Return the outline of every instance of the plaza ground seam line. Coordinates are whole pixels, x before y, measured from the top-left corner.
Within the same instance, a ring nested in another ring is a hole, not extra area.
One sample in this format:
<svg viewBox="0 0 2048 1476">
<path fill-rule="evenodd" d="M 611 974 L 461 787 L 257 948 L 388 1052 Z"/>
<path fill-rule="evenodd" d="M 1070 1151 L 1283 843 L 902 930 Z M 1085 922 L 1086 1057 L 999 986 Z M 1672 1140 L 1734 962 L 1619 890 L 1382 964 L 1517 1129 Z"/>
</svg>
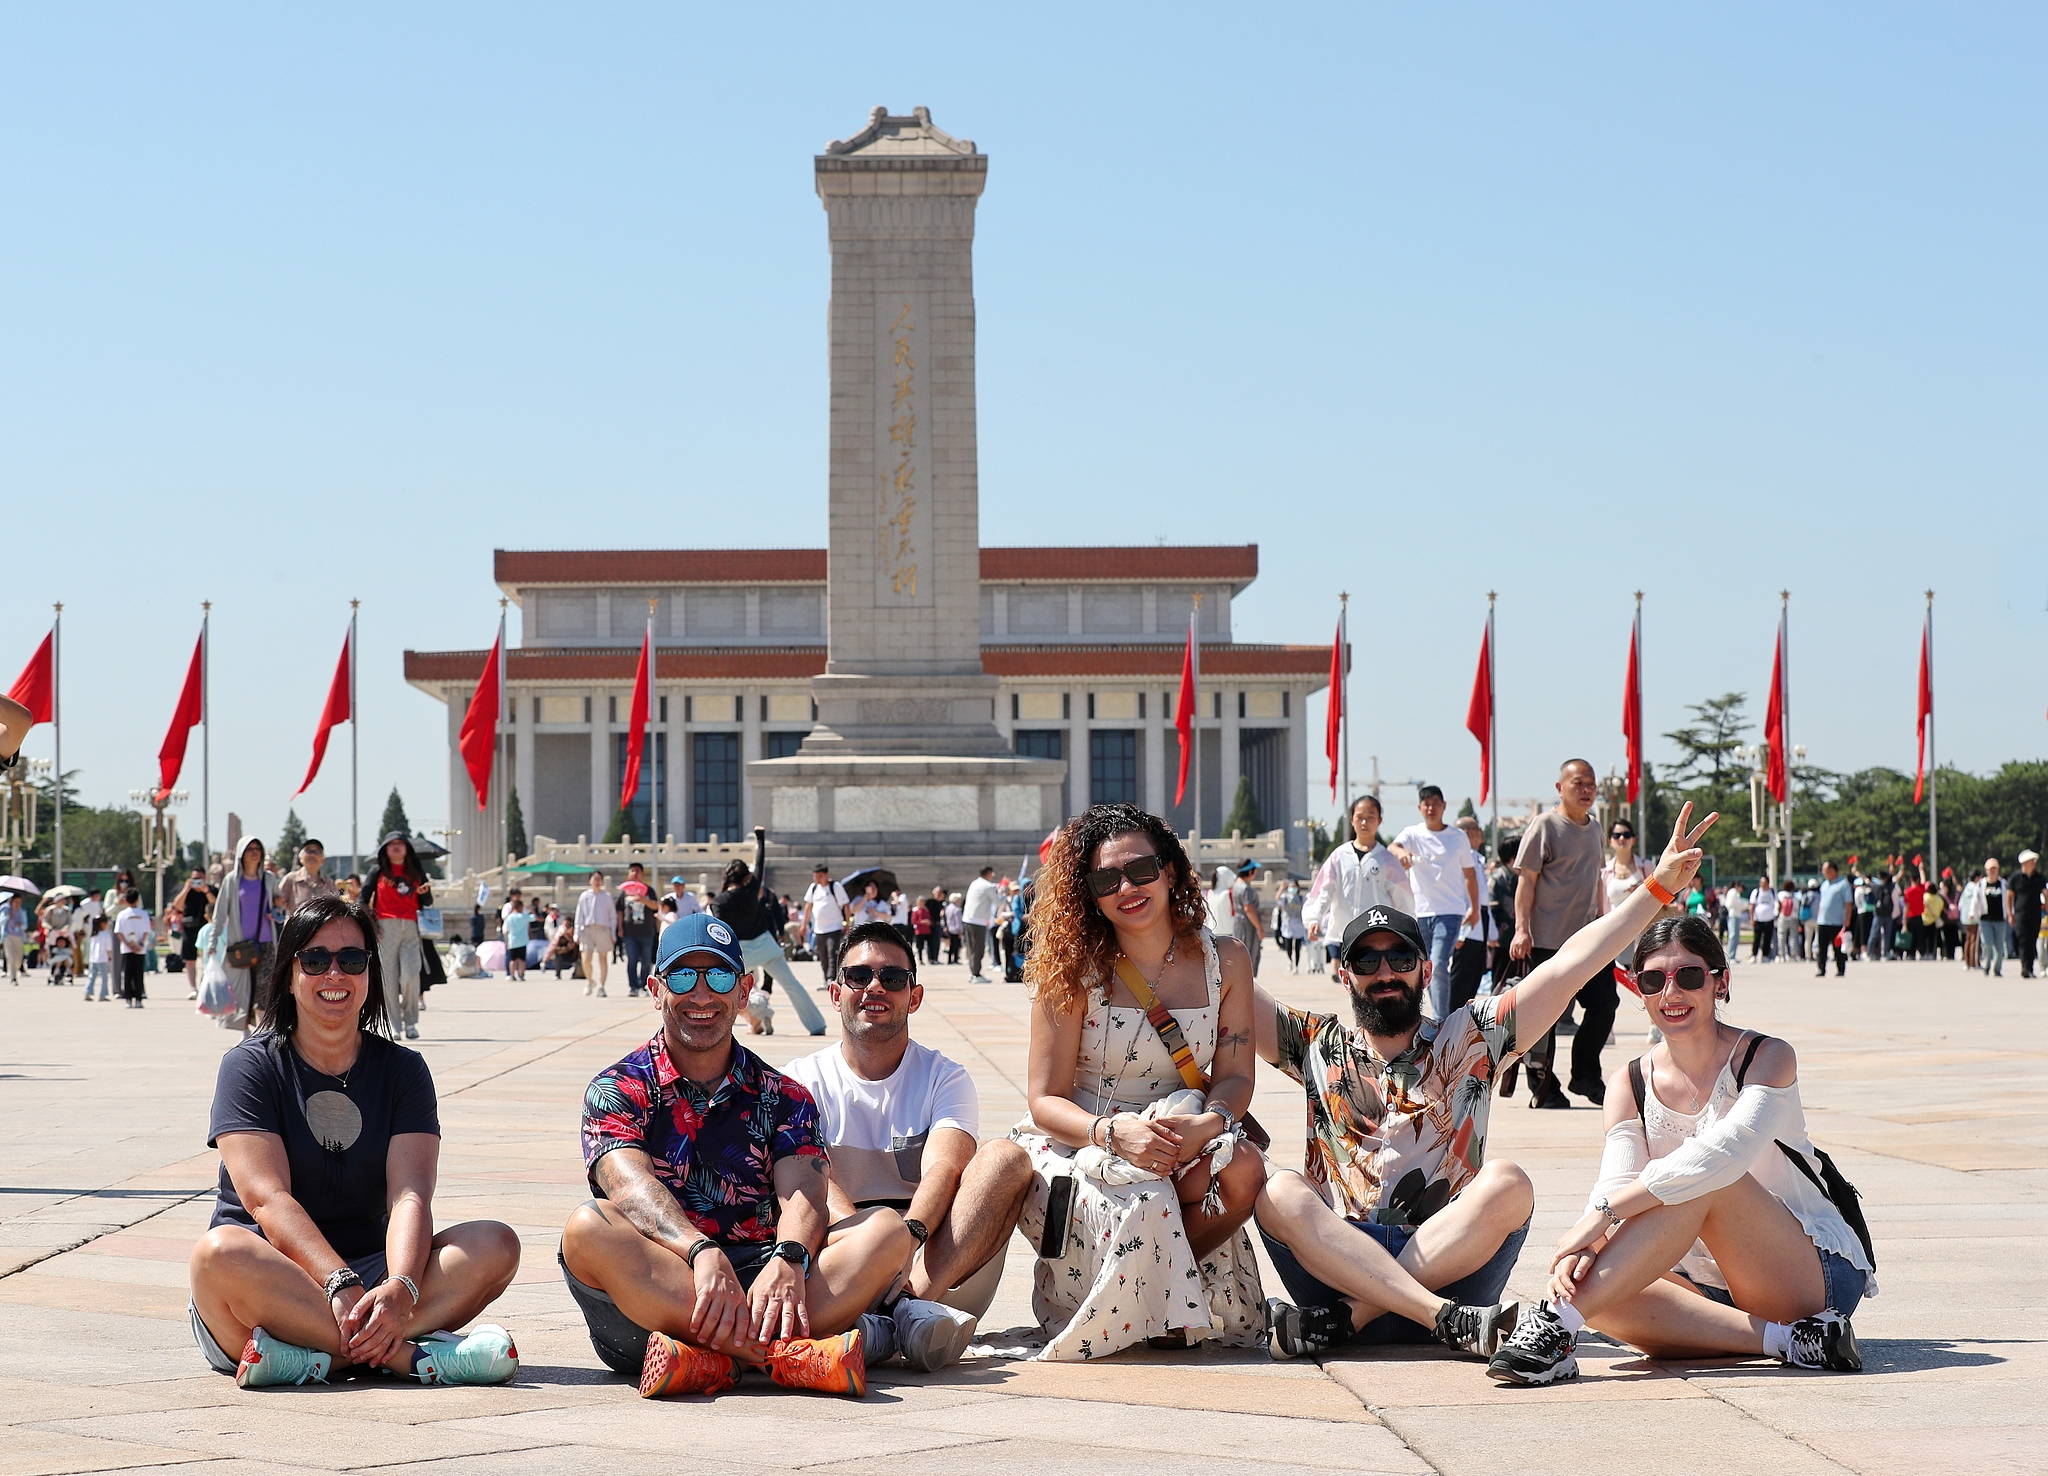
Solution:
<svg viewBox="0 0 2048 1476">
<path fill-rule="evenodd" d="M 104 1229 L 66 1245 L 58 1247 L 8 1270 L 0 1271 L 0 1280 L 15 1275 L 44 1262 L 76 1250 L 101 1238 L 134 1228 L 164 1213 L 215 1193 L 215 1186 L 210 1185 L 177 1199 L 162 1204 L 156 1209 L 132 1222 Z M 97 1191 L 88 1191 L 57 1202 L 63 1205 L 94 1197 Z"/>
</svg>

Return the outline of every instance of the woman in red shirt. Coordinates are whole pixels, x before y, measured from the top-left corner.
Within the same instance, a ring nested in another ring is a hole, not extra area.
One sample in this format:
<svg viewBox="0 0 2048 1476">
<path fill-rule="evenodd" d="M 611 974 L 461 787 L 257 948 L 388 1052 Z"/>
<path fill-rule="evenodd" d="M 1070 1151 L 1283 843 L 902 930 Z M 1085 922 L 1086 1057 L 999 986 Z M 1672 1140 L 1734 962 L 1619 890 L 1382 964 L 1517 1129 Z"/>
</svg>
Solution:
<svg viewBox="0 0 2048 1476">
<path fill-rule="evenodd" d="M 422 958 L 418 917 L 421 906 L 432 906 L 431 885 L 407 835 L 395 830 L 381 842 L 378 861 L 363 880 L 363 897 L 377 920 L 380 971 L 387 984 L 387 1011 L 393 1036 L 402 1033 L 407 1040 L 418 1039 Z"/>
</svg>

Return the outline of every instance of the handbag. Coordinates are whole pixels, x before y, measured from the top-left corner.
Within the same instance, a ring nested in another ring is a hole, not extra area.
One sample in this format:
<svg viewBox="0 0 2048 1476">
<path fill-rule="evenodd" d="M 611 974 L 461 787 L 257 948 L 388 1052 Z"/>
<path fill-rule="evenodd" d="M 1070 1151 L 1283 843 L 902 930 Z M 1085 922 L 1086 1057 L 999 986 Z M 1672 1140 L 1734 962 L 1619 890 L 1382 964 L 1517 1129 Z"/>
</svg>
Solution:
<svg viewBox="0 0 2048 1476">
<path fill-rule="evenodd" d="M 441 908 L 429 906 L 420 906 L 417 912 L 417 926 L 421 938 L 441 938 L 443 934 L 443 919 Z"/>
<path fill-rule="evenodd" d="M 261 944 L 254 940 L 241 940 L 229 945 L 226 951 L 226 961 L 229 967 L 246 971 L 256 967 L 261 958 Z"/>
<path fill-rule="evenodd" d="M 1168 1050 L 1183 1080 L 1190 1089 L 1206 1092 L 1209 1080 L 1195 1063 L 1193 1054 L 1176 1019 L 1158 1000 L 1152 989 L 1128 958 L 1119 957 L 1115 970 L 1137 1000 Z M 1248 1110 L 1239 1123 L 1244 1136 L 1262 1151 L 1270 1147 L 1271 1136 Z"/>
</svg>

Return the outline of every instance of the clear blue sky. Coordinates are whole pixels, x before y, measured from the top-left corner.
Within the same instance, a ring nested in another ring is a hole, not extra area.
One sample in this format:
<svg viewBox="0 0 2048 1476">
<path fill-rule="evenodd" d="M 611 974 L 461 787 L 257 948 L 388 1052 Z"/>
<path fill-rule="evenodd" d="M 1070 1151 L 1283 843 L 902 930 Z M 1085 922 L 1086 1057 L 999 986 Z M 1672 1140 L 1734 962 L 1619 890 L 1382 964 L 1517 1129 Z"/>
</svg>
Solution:
<svg viewBox="0 0 2048 1476">
<path fill-rule="evenodd" d="M 496 615 L 492 547 L 822 544 L 826 468 L 826 234 L 809 161 L 877 105 L 921 105 L 992 158 L 977 244 L 983 540 L 991 543 L 1258 542 L 1264 573 L 1236 611 L 1241 640 L 1326 641 L 1340 588 L 1354 592 L 1356 761 L 1474 791 L 1477 754 L 1461 727 L 1487 590 L 1499 590 L 1503 791 L 1545 796 L 1560 756 L 1615 762 L 1630 591 L 1647 590 L 1648 718 L 1662 732 L 1704 695 L 1746 689 L 1760 711 L 1780 587 L 1794 591 L 1795 737 L 1826 767 L 1910 766 L 1920 591 L 1937 588 L 1942 757 L 1975 769 L 2048 751 L 2048 514 L 2043 513 L 2045 12 L 2033 6 L 1176 7 L 186 6 L 73 4 L 0 10 L 0 482 L 6 506 L 0 680 L 8 680 L 65 600 L 68 764 L 96 803 L 148 782 L 205 597 L 215 601 L 215 838 L 230 807 L 272 836 L 301 773 L 352 595 L 362 598 L 365 827 L 396 782 L 420 827 L 445 823 L 443 709 L 401 682 L 400 651 L 485 644 Z M 300 812 L 334 846 L 346 832 L 345 736 Z"/>
</svg>

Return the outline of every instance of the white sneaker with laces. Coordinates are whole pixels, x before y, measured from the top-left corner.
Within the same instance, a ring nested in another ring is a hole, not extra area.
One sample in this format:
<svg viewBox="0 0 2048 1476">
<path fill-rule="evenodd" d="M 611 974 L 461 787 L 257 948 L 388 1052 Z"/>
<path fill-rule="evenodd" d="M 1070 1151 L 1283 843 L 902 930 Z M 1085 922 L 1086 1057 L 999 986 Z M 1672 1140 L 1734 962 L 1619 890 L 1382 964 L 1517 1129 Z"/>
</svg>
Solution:
<svg viewBox="0 0 2048 1476">
<path fill-rule="evenodd" d="M 957 1361 L 971 1340 L 979 1320 L 973 1315 L 940 1303 L 905 1296 L 896 1303 L 892 1316 L 898 1349 L 908 1367 L 927 1372 L 936 1371 Z"/>
</svg>

